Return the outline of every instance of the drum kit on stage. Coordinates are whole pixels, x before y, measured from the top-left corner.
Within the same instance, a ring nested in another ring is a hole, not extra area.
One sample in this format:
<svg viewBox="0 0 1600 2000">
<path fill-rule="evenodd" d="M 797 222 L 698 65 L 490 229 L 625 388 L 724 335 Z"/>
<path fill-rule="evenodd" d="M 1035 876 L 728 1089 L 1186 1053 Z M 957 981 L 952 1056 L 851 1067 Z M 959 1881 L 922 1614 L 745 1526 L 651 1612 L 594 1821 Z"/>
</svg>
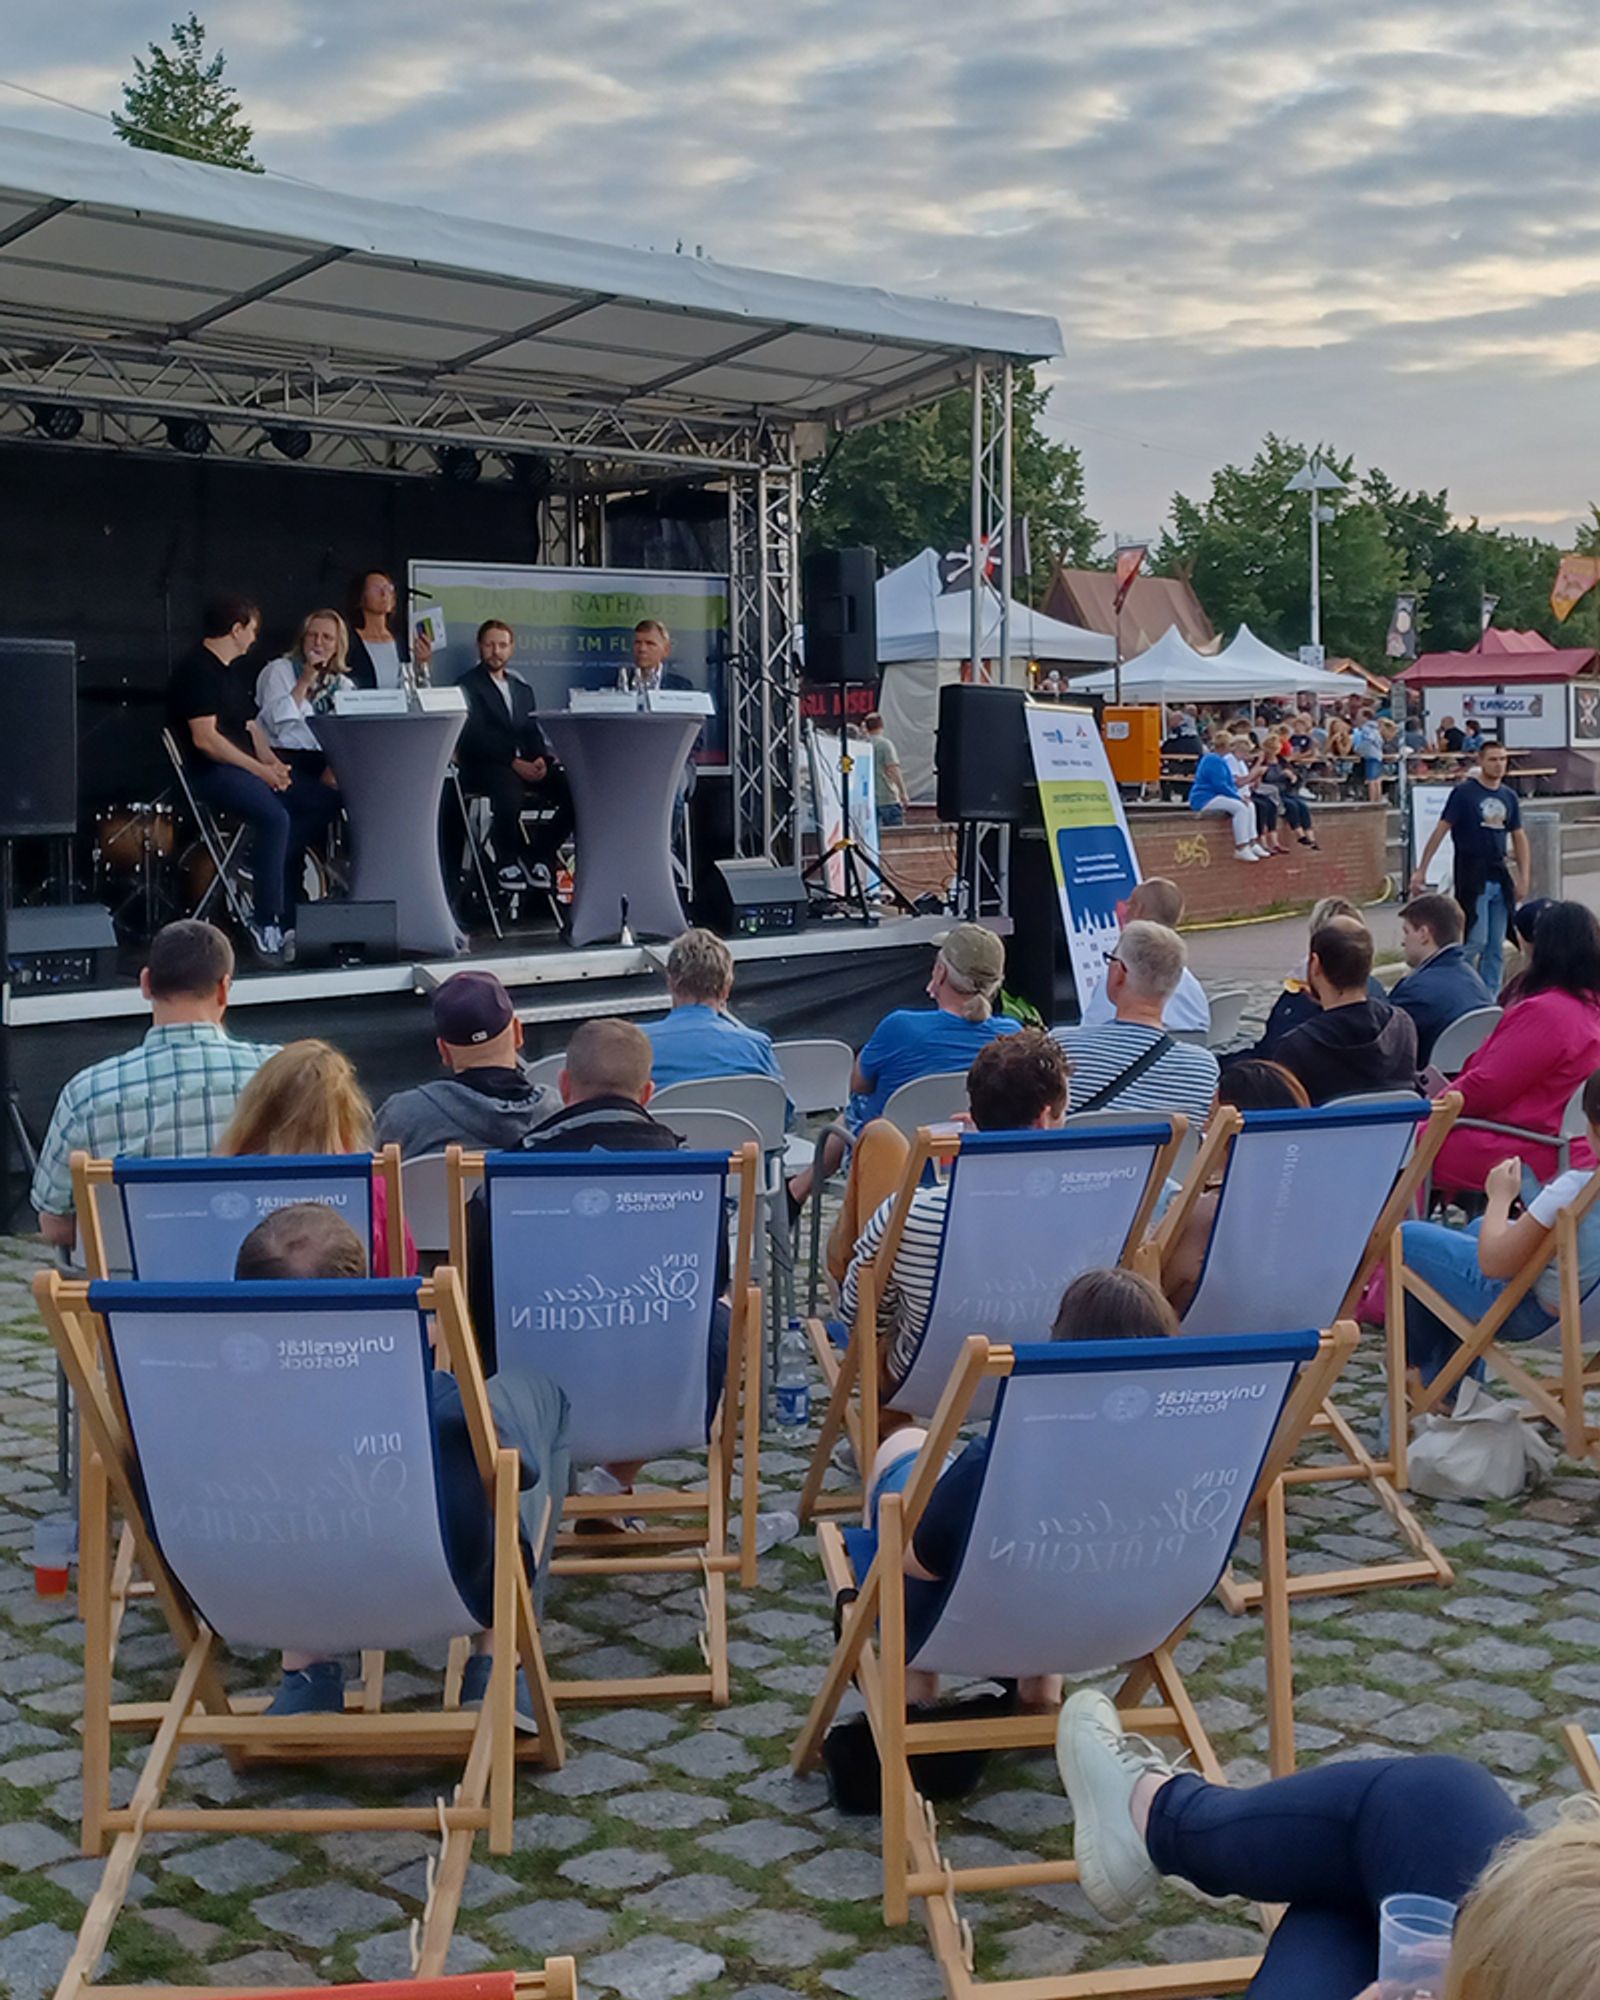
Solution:
<svg viewBox="0 0 1600 2000">
<path fill-rule="evenodd" d="M 135 802 L 103 807 L 95 813 L 92 858 L 95 897 L 109 908 L 120 939 L 144 943 L 167 922 L 188 915 L 201 906 L 215 879 L 215 867 L 199 834 L 183 841 L 172 805 L 165 802 Z M 303 899 L 317 900 L 329 893 L 329 865 L 313 853 L 307 856 Z M 248 864 L 238 871 L 248 890 Z"/>
</svg>

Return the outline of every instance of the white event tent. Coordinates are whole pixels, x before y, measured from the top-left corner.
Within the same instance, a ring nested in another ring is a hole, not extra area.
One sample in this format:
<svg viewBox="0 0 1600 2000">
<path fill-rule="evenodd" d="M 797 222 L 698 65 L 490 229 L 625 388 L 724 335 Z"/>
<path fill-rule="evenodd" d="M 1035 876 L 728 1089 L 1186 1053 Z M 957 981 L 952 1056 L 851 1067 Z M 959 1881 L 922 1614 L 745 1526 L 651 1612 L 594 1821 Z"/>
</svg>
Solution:
<svg viewBox="0 0 1600 2000">
<path fill-rule="evenodd" d="M 1261 689 L 1265 693 L 1314 693 L 1331 698 L 1343 698 L 1362 692 L 1349 676 L 1306 666 L 1298 660 L 1271 647 L 1254 634 L 1247 624 L 1241 624 L 1232 642 L 1217 657 L 1218 663 L 1270 678 L 1275 685 Z"/>
<path fill-rule="evenodd" d="M 1348 677 L 1307 666 L 1268 647 L 1243 625 L 1231 645 L 1215 657 L 1198 654 L 1172 627 L 1145 652 L 1122 665 L 1121 678 L 1122 701 L 1133 704 L 1241 701 L 1302 693 L 1341 698 L 1354 691 Z M 1069 691 L 1113 697 L 1117 680 L 1113 672 L 1103 671 L 1073 681 Z"/>
<path fill-rule="evenodd" d="M 931 804 L 935 793 L 934 757 L 939 687 L 956 679 L 971 650 L 971 591 L 944 591 L 937 553 L 928 548 L 879 580 L 876 590 L 877 652 L 883 670 L 879 704 L 912 800 Z M 997 685 L 1026 686 L 1028 660 L 1080 663 L 1113 660 L 1116 648 L 1111 637 L 1050 618 L 1014 601 L 1010 605 L 1011 660 L 997 664 L 993 677 Z M 985 588 L 989 604 L 985 621 L 990 631 L 998 630 L 1000 598 L 992 588 Z"/>
</svg>

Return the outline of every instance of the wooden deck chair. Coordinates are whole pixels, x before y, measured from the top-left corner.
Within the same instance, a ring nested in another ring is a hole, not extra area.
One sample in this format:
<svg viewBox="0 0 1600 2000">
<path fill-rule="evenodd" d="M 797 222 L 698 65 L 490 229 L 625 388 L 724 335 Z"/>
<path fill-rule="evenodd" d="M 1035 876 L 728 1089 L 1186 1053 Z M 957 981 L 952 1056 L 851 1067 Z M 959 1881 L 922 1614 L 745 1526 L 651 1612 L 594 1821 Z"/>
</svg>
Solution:
<svg viewBox="0 0 1600 2000">
<path fill-rule="evenodd" d="M 580 2000 L 575 1961 L 570 1957 L 551 1957 L 536 1971 L 507 1970 L 329 1986 L 267 1988 L 218 1985 L 198 1987 L 175 1986 L 122 1986 L 96 1983 L 92 1990 L 98 2000 L 234 2000 L 239 1996 L 272 1996 L 272 2000 Z"/>
<path fill-rule="evenodd" d="M 1600 1738 L 1577 1723 L 1570 1723 L 1564 1726 L 1564 1738 L 1574 1765 L 1588 1792 L 1593 1796 L 1600 1797 Z"/>
<path fill-rule="evenodd" d="M 481 1179 L 486 1215 L 498 1365 L 533 1368 L 560 1383 L 571 1403 L 569 1439 L 574 1464 L 648 1461 L 706 1447 L 707 1478 L 703 1487 L 638 1489 L 627 1496 L 569 1496 L 552 1574 L 587 1577 L 677 1571 L 704 1574 L 706 1672 L 633 1679 L 564 1680 L 555 1684 L 559 1700 L 604 1702 L 705 1697 L 722 1706 L 730 1699 L 725 1579 L 732 1571 L 755 1582 L 755 1519 L 759 1496 L 760 1296 L 749 1280 L 760 1169 L 755 1146 L 733 1155 L 705 1152 L 470 1155 L 451 1147 L 455 1227 L 466 1248 L 468 1184 Z M 738 1188 L 727 1367 L 715 1412 L 708 1427 L 708 1365 L 730 1170 Z M 742 1418 L 743 1557 L 730 1551 L 727 1534 L 735 1438 Z M 623 1511 L 652 1524 L 631 1532 L 576 1532 L 579 1521 Z"/>
<path fill-rule="evenodd" d="M 1190 1174 L 1139 1259 L 1139 1268 L 1159 1284 L 1200 1193 L 1221 1173 L 1221 1187 L 1201 1277 L 1181 1323 L 1184 1335 L 1265 1332 L 1283 1320 L 1322 1326 L 1351 1316 L 1373 1271 L 1388 1252 L 1386 1307 L 1388 1453 L 1373 1455 L 1330 1397 L 1312 1429 L 1339 1454 L 1286 1472 L 1289 1486 L 1360 1480 L 1395 1523 L 1410 1552 L 1402 1559 L 1292 1577 L 1290 1598 L 1427 1582 L 1449 1586 L 1454 1572 L 1405 1502 L 1407 1421 L 1403 1313 L 1399 1288 L 1399 1228 L 1461 1108 L 1455 1092 L 1427 1107 L 1422 1099 L 1240 1114 L 1226 1106 L 1214 1114 Z M 1218 1594 L 1235 1615 L 1260 1602 L 1260 1584 L 1239 1581 L 1229 1572 Z"/>
<path fill-rule="evenodd" d="M 1293 1730 L 1281 1472 L 1358 1336 L 1350 1322 L 1330 1331 L 1186 1340 L 1133 1340 L 996 1348 L 974 1337 L 964 1347 L 904 1493 L 884 1497 L 875 1534 L 822 1522 L 818 1548 L 836 1603 L 860 1590 L 844 1610 L 838 1647 L 791 1758 L 797 1772 L 814 1766 L 843 1694 L 854 1680 L 864 1701 L 882 1769 L 884 1921 L 900 1925 L 919 1899 L 950 2000 L 1085 2000 L 1092 1995 L 1200 1995 L 1247 1985 L 1254 1959 L 1005 1982 L 973 1978 L 969 1932 L 954 1903 L 961 1891 L 1029 1889 L 1078 1879 L 1074 1860 L 952 1867 L 941 1854 L 934 1817 L 915 1787 L 909 1759 L 938 1751 L 1043 1747 L 1055 1742 L 1056 1715 L 1021 1715 L 986 1721 L 907 1720 L 905 1674 L 910 1665 L 959 1677 L 1123 1672 L 1115 1700 L 1131 1728 L 1177 1738 L 1207 1780 L 1223 1782 L 1221 1768 L 1175 1661 L 1176 1644 L 1220 1577 L 1243 1522 L 1261 1510 L 1269 1597 L 1267 1633 L 1268 1703 L 1274 1773 L 1293 1768 Z M 972 1524 L 932 1626 L 908 1656 L 903 1561 L 958 1431 L 985 1390 L 994 1393 L 987 1456 Z"/>
<path fill-rule="evenodd" d="M 1049 1330 L 1065 1286 L 1085 1270 L 1131 1262 L 1188 1127 L 1180 1117 L 1102 1127 L 982 1133 L 920 1131 L 911 1149 L 880 1249 L 857 1273 L 857 1306 L 846 1349 L 836 1348 L 823 1321 L 808 1321 L 808 1338 L 831 1394 L 800 1501 L 800 1518 L 859 1509 L 861 1492 L 823 1492 L 823 1482 L 838 1438 L 847 1434 L 860 1467 L 871 1467 L 878 1443 L 881 1332 L 877 1307 L 892 1273 L 912 1205 L 929 1163 L 948 1169 L 948 1193 L 933 1290 L 924 1330 L 909 1370 L 886 1406 L 905 1415 L 926 1417 L 936 1408 L 967 1336 L 1038 1338 Z"/>
<path fill-rule="evenodd" d="M 434 1280 L 66 1285 L 56 1272 L 40 1273 L 34 1293 L 76 1393 L 83 1422 L 182 1660 L 170 1698 L 157 1705 L 112 1704 L 106 1623 L 110 1551 L 105 1513 L 89 1516 L 80 1561 L 85 1657 L 83 1849 L 110 1855 L 58 1994 L 69 2000 L 91 1979 L 127 1893 L 145 1835 L 162 1831 L 307 1832 L 373 1828 L 444 1831 L 444 1851 L 422 1934 L 420 1972 L 442 1971 L 477 1830 L 487 1828 L 493 1852 L 510 1851 L 517 1756 L 559 1766 L 563 1747 L 520 1547 L 518 1454 L 498 1444 L 455 1275 L 443 1269 Z M 230 1699 L 219 1671 L 218 1645 L 301 1649 L 323 1658 L 364 1648 L 415 1648 L 483 1629 L 493 1634 L 495 1664 L 483 1710 L 268 1717 L 263 1697 Z M 346 1757 L 425 1757 L 459 1764 L 452 1802 L 429 1806 L 169 1806 L 164 1799 L 179 1750 L 195 1742 L 220 1745 L 236 1765 Z M 429 1314 L 434 1316 L 441 1360 L 454 1371 L 493 1526 L 493 1582 L 486 1602 L 453 1571 L 447 1549 L 430 1402 Z M 111 1729 L 154 1725 L 155 1738 L 128 1806 L 110 1803 Z M 519 1662 L 532 1695 L 538 1735 L 517 1739 L 513 1706 Z"/>
<path fill-rule="evenodd" d="M 70 1164 L 84 1266 L 90 1281 L 130 1276 L 144 1282 L 230 1281 L 244 1238 L 267 1213 L 296 1201 L 322 1202 L 342 1212 L 367 1246 L 373 1243 L 373 1189 L 381 1179 L 387 1192 L 385 1260 L 388 1276 L 404 1277 L 406 1227 L 400 1151 L 392 1144 L 375 1155 L 93 1159 L 83 1151 L 72 1153 Z M 130 1596 L 148 1596 L 148 1583 L 133 1576 L 133 1541 L 124 1531 L 113 1567 L 110 1642 L 113 1655 Z M 85 1512 L 103 1510 L 102 1471 L 87 1464 L 80 1468 L 80 1505 Z M 381 1704 L 382 1657 L 375 1655 L 363 1662 L 364 1683 L 374 1707 Z"/>
<path fill-rule="evenodd" d="M 1586 1356 L 1585 1345 L 1600 1339 L 1600 1282 L 1584 1292 L 1579 1260 L 1578 1227 L 1600 1195 L 1600 1172 L 1597 1168 L 1572 1204 L 1557 1216 L 1555 1229 L 1504 1287 L 1491 1309 L 1478 1321 L 1471 1321 L 1416 1273 L 1402 1267 L 1400 1277 L 1403 1292 L 1420 1300 L 1454 1333 L 1461 1344 L 1437 1376 L 1412 1397 L 1412 1407 L 1418 1414 L 1435 1410 L 1475 1361 L 1481 1359 L 1558 1432 L 1567 1455 L 1600 1465 L 1600 1428 L 1587 1413 L 1586 1396 L 1600 1385 L 1600 1352 Z M 1554 1378 L 1534 1374 L 1495 1339 L 1510 1312 L 1526 1297 L 1553 1258 L 1560 1278 L 1560 1371 Z"/>
</svg>

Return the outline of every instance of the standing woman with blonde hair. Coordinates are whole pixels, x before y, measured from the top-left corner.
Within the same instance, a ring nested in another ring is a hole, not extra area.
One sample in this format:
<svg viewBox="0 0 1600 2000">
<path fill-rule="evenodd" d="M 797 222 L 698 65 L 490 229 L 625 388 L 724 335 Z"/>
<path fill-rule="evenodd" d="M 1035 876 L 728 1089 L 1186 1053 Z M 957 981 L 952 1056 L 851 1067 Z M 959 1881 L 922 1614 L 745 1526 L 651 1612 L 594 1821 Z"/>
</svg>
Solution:
<svg viewBox="0 0 1600 2000">
<path fill-rule="evenodd" d="M 233 1116 L 217 1147 L 219 1155 L 232 1157 L 272 1155 L 320 1156 L 371 1153 L 373 1141 L 372 1109 L 347 1057 L 324 1041 L 309 1038 L 283 1046 L 259 1068 L 239 1096 Z M 387 1187 L 381 1178 L 373 1179 L 371 1256 L 375 1270 L 389 1270 Z M 406 1231 L 405 1269 L 417 1270 L 416 1250 Z"/>
</svg>

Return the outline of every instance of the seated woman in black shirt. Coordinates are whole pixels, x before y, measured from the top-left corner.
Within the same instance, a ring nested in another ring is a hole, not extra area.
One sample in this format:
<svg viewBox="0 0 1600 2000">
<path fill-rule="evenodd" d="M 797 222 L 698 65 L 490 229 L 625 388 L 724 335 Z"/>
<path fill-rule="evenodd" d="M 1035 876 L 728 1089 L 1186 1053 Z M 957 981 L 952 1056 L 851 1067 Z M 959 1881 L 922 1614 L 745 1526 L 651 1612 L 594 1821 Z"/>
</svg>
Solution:
<svg viewBox="0 0 1600 2000">
<path fill-rule="evenodd" d="M 253 883 L 252 935 L 260 952 L 274 959 L 283 952 L 307 849 L 325 831 L 339 807 L 336 793 L 312 777 L 294 772 L 274 751 L 256 719 L 250 672 L 238 665 L 255 644 L 260 622 L 259 608 L 247 598 L 225 594 L 206 603 L 201 644 L 174 668 L 167 694 L 168 725 L 180 750 L 190 786 L 204 804 L 244 820 L 250 828 Z"/>
</svg>

